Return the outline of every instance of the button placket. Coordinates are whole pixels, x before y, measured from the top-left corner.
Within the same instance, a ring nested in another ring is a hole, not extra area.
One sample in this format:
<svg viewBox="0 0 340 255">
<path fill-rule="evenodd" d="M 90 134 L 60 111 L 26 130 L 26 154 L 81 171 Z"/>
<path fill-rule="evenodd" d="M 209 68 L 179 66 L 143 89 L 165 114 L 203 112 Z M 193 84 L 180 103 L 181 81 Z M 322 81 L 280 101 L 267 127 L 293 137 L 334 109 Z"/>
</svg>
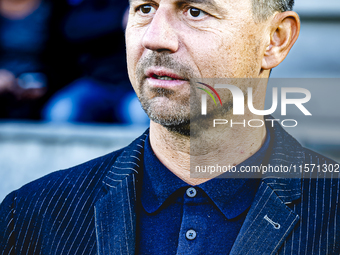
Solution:
<svg viewBox="0 0 340 255">
<path fill-rule="evenodd" d="M 177 254 L 188 254 L 189 249 L 191 254 L 201 254 L 202 251 L 200 251 L 203 240 L 200 237 L 204 232 L 206 222 L 205 222 L 204 218 L 205 216 L 200 213 L 200 209 L 206 201 L 202 196 L 199 187 L 195 187 L 189 186 L 184 189 L 183 200 L 183 208 L 182 221 L 178 241 Z"/>
</svg>

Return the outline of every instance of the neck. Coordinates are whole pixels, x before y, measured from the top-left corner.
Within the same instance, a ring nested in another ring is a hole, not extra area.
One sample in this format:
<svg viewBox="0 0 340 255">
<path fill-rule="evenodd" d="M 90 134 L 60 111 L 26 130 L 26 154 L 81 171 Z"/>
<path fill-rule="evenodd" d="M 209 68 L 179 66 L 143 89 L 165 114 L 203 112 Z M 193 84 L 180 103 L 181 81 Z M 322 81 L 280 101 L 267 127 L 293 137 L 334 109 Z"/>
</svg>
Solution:
<svg viewBox="0 0 340 255">
<path fill-rule="evenodd" d="M 190 176 L 190 164 L 197 164 L 202 161 L 205 165 L 214 165 L 218 162 L 219 165 L 226 165 L 234 166 L 239 164 L 257 152 L 264 142 L 266 135 L 266 131 L 265 126 L 259 128 L 245 127 L 241 125 L 237 125 L 233 127 L 229 125 L 222 125 L 217 128 L 212 128 L 202 133 L 197 139 L 182 135 L 168 130 L 159 124 L 151 121 L 150 128 L 150 141 L 152 149 L 159 160 L 171 171 L 182 180 L 191 185 L 197 185 L 207 181 L 217 176 L 219 174 L 192 178 Z M 234 123 L 239 122 L 243 122 L 247 123 L 249 119 L 261 119 L 257 116 L 248 114 L 244 116 L 235 116 L 231 119 Z"/>
</svg>

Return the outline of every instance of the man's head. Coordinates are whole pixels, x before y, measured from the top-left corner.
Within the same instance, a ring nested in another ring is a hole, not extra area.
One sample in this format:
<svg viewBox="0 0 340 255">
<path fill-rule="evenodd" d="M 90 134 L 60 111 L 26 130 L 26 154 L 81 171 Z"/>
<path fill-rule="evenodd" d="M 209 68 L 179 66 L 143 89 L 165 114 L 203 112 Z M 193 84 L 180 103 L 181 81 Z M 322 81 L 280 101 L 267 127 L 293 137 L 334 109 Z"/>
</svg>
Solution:
<svg viewBox="0 0 340 255">
<path fill-rule="evenodd" d="M 126 31 L 128 69 L 131 82 L 145 109 L 151 120 L 169 128 L 175 128 L 188 125 L 190 118 L 189 96 L 191 92 L 189 78 L 265 78 L 269 76 L 270 69 L 282 62 L 297 38 L 299 31 L 299 20 L 297 14 L 293 12 L 281 12 L 291 7 L 292 3 L 287 0 L 243 0 L 239 1 L 229 0 L 131 0 L 129 19 Z"/>
</svg>

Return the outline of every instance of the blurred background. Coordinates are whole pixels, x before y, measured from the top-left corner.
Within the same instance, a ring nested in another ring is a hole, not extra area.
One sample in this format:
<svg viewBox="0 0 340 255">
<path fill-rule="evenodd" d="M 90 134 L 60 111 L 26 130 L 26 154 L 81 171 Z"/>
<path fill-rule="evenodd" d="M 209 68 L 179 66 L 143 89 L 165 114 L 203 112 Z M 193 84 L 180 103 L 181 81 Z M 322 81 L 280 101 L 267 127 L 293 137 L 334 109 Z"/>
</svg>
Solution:
<svg viewBox="0 0 340 255">
<path fill-rule="evenodd" d="M 134 94 L 127 76 L 125 55 L 124 32 L 128 0 L 0 0 L 0 201 L 11 191 L 20 187 L 26 183 L 58 169 L 64 169 L 118 149 L 128 144 L 145 130 L 148 124 L 148 119 Z M 300 38 L 285 61 L 271 73 L 273 78 L 340 78 L 340 0 L 296 0 L 295 10 L 299 13 L 302 21 Z M 325 94 L 325 87 L 319 86 L 320 82 L 314 82 L 312 95 L 326 94 L 321 104 L 325 110 L 317 113 L 313 123 L 305 122 L 306 129 L 287 130 L 306 146 L 321 152 L 335 159 L 340 159 L 340 147 L 339 108 L 333 106 L 338 101 L 340 80 L 332 79 L 326 90 L 331 93 Z"/>
</svg>

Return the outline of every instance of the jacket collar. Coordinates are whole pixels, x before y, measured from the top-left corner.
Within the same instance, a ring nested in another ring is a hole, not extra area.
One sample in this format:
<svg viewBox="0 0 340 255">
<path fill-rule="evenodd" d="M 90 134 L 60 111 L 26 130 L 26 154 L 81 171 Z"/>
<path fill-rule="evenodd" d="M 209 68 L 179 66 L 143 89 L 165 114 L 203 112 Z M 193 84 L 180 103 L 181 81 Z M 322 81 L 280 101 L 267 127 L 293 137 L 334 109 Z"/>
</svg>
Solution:
<svg viewBox="0 0 340 255">
<path fill-rule="evenodd" d="M 108 194 L 98 201 L 95 206 L 95 222 L 97 241 L 97 250 L 99 255 L 109 254 L 126 255 L 135 254 L 136 228 L 136 204 L 139 186 L 138 182 L 141 178 L 143 161 L 143 149 L 148 130 L 144 134 L 129 145 L 117 158 L 111 168 L 107 170 L 107 174 L 103 181 L 104 187 Z"/>
<path fill-rule="evenodd" d="M 97 240 L 98 254 L 134 254 L 136 237 L 136 201 L 138 201 L 138 191 L 140 187 L 138 180 L 142 179 L 143 154 L 145 139 L 149 131 L 149 130 L 123 150 L 109 170 L 103 182 L 108 194 L 98 201 L 95 206 L 95 220 Z M 249 251 L 253 254 L 275 254 L 298 221 L 299 216 L 286 205 L 301 197 L 301 181 L 298 173 L 292 172 L 288 179 L 286 174 L 281 176 L 273 175 L 269 173 L 264 175 L 251 207 L 230 254 L 245 254 Z M 272 152 L 266 163 L 275 166 L 301 165 L 304 161 L 304 153 L 300 144 L 280 127 L 275 121 L 271 131 L 272 136 L 270 148 Z"/>
<path fill-rule="evenodd" d="M 290 172 L 277 173 L 273 174 L 268 172 L 269 173 L 264 174 L 262 179 L 286 205 L 301 197 L 301 175 L 298 167 L 304 163 L 305 158 L 305 154 L 303 149 L 299 142 L 284 130 L 276 121 L 273 126 L 269 126 L 271 135 L 271 144 L 269 150 L 268 159 L 265 165 L 270 166 L 288 169 Z M 269 119 L 273 120 L 273 117 L 267 115 L 266 119 L 269 120 Z"/>
</svg>

